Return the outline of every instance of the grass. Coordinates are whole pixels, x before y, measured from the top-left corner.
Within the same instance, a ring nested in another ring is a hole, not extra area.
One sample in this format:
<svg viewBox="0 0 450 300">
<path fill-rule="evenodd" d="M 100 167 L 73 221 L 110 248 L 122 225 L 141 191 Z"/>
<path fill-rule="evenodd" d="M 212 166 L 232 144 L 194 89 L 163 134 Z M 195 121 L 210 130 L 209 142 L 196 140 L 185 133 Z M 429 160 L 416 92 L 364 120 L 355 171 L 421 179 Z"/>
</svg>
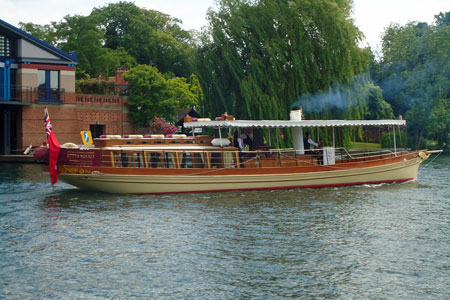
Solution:
<svg viewBox="0 0 450 300">
<path fill-rule="evenodd" d="M 381 147 L 382 146 L 378 143 L 371 143 L 355 142 L 351 142 L 350 150 L 351 149 L 380 149 Z"/>
</svg>

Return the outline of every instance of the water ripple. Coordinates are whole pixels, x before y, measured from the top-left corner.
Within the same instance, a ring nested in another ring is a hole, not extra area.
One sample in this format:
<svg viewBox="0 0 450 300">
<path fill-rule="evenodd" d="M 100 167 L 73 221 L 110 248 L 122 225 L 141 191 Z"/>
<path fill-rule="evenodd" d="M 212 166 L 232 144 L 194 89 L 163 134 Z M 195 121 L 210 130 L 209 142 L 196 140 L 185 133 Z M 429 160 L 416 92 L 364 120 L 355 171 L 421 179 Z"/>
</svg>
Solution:
<svg viewBox="0 0 450 300">
<path fill-rule="evenodd" d="M 0 174 L 0 298 L 11 299 L 281 299 L 312 298 L 316 299 L 357 298 L 392 299 L 442 299 L 450 294 L 450 187 L 450 157 L 442 156 L 419 172 L 419 180 L 400 184 L 366 185 L 355 187 L 277 191 L 147 196 L 121 195 L 83 192 L 61 182 L 51 188 L 47 174 L 41 174 L 37 165 L 2 165 Z"/>
</svg>

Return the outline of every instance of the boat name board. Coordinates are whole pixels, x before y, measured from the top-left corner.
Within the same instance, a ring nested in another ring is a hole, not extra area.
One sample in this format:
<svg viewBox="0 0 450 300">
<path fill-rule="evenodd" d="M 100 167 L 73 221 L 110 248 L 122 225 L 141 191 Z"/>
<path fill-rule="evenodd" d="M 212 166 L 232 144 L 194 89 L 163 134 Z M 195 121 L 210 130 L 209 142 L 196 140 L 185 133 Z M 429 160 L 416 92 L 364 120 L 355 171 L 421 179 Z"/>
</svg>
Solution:
<svg viewBox="0 0 450 300">
<path fill-rule="evenodd" d="M 93 166 L 100 166 L 101 162 L 101 151 L 97 149 L 76 149 L 62 148 L 59 157 L 58 164 L 62 165 Z"/>
</svg>

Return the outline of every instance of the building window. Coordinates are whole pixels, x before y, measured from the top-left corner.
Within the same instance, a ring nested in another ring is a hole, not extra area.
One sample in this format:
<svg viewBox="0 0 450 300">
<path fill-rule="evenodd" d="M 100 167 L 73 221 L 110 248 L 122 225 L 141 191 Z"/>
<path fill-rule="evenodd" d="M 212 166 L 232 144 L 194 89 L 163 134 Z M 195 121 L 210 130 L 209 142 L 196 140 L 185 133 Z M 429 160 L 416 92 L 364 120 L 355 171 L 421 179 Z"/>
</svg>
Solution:
<svg viewBox="0 0 450 300">
<path fill-rule="evenodd" d="M 2 35 L 0 35 L 0 57 L 10 57 L 12 56 L 11 41 L 11 40 L 6 37 Z"/>
<path fill-rule="evenodd" d="M 60 100 L 59 77 L 59 71 L 51 70 L 38 70 L 38 100 L 51 100 L 58 101 Z"/>
</svg>

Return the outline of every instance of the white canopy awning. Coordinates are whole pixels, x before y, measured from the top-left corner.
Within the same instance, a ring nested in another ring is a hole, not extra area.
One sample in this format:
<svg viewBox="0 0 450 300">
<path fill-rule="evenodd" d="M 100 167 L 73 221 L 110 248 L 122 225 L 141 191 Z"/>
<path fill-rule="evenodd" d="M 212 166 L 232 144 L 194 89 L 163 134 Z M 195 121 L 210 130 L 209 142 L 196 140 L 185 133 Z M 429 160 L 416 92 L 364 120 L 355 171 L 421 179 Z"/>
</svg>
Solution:
<svg viewBox="0 0 450 300">
<path fill-rule="evenodd" d="M 289 128 L 298 127 L 302 128 L 321 127 L 339 127 L 362 126 L 376 126 L 399 125 L 406 125 L 406 120 L 304 120 L 300 121 L 278 120 L 263 120 L 259 121 L 247 120 L 234 120 L 232 121 L 209 121 L 187 122 L 183 123 L 185 128 L 200 128 L 204 127 L 229 128 L 250 128 L 254 127 L 261 128 Z"/>
</svg>

